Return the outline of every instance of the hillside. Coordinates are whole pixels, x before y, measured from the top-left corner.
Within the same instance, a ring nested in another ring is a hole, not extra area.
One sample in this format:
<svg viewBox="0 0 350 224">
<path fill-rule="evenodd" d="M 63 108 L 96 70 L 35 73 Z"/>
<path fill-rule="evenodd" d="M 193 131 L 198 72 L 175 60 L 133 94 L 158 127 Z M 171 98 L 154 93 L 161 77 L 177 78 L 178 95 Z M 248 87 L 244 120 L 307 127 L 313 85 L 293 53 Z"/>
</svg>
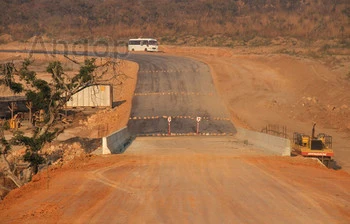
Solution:
<svg viewBox="0 0 350 224">
<path fill-rule="evenodd" d="M 280 36 L 306 40 L 323 39 L 339 39 L 343 41 L 350 36 L 350 5 L 348 0 L 211 0 L 131 0 L 127 1 L 109 0 L 79 0 L 75 1 L 63 0 L 2 0 L 2 6 L 0 10 L 0 34 L 10 34 L 14 40 L 25 40 L 36 35 L 46 35 L 51 38 L 85 42 L 87 38 L 95 38 L 121 40 L 137 36 L 149 36 L 156 37 L 164 43 L 169 44 L 207 45 L 218 46 L 233 46 L 234 41 L 245 42 L 257 37 L 267 38 L 259 43 L 265 45 L 271 44 L 269 38 Z"/>
</svg>

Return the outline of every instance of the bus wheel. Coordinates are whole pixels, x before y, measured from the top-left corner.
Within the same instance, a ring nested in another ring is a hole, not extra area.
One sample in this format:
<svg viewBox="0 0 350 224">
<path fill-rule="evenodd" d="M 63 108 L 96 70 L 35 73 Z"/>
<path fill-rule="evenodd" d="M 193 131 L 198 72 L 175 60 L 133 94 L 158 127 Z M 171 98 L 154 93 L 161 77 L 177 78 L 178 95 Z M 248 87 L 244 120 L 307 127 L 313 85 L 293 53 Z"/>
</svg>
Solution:
<svg viewBox="0 0 350 224">
<path fill-rule="evenodd" d="M 134 51 L 134 48 L 131 50 Z"/>
<path fill-rule="evenodd" d="M 145 48 L 146 53 L 147 52 L 147 48 Z"/>
</svg>

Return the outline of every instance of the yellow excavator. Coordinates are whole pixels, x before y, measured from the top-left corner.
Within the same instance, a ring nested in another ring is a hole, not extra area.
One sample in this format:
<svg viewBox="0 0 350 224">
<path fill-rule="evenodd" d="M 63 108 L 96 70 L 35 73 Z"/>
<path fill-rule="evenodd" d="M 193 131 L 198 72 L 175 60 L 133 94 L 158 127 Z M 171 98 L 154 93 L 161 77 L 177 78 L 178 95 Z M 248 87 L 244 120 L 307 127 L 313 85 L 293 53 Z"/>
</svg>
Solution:
<svg viewBox="0 0 350 224">
<path fill-rule="evenodd" d="M 9 123 L 10 129 L 16 129 L 20 128 L 21 124 L 20 114 L 17 114 L 13 116 L 14 117 L 10 119 Z"/>
<path fill-rule="evenodd" d="M 335 155 L 332 149 L 332 136 L 322 133 L 315 136 L 315 129 L 316 123 L 314 123 L 312 130 L 312 135 L 311 137 L 307 135 L 295 132 L 293 135 L 293 144 L 292 148 L 294 152 L 300 155 L 305 157 L 309 157 L 318 158 L 326 167 L 331 168 L 333 161 L 332 157 Z"/>
</svg>

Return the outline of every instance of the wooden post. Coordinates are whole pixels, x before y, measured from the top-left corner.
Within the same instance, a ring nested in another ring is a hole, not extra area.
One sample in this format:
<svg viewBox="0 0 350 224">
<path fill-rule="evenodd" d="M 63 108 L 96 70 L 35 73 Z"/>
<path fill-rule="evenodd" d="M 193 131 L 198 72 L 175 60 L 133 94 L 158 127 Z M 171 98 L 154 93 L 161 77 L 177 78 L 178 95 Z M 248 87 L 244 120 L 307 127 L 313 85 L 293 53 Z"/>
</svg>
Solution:
<svg viewBox="0 0 350 224">
<path fill-rule="evenodd" d="M 26 106 L 29 111 L 29 121 L 32 125 L 32 109 L 33 105 L 31 101 L 27 101 L 29 102 L 26 102 Z"/>
<path fill-rule="evenodd" d="M 9 106 L 8 107 L 9 111 L 10 109 L 11 114 L 11 118 L 12 120 L 14 116 L 14 112 L 16 104 L 15 102 L 11 102 Z"/>
</svg>

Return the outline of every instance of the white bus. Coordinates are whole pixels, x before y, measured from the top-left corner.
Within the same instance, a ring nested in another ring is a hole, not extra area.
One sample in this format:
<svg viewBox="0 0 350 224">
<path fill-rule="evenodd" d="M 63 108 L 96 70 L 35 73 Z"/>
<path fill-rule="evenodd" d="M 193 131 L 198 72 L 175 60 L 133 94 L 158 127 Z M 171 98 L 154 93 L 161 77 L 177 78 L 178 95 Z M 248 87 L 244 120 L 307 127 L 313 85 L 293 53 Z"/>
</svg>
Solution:
<svg viewBox="0 0 350 224">
<path fill-rule="evenodd" d="M 136 39 L 129 39 L 128 46 L 128 51 L 158 51 L 158 43 L 156 39 L 146 38 L 140 38 Z"/>
</svg>

